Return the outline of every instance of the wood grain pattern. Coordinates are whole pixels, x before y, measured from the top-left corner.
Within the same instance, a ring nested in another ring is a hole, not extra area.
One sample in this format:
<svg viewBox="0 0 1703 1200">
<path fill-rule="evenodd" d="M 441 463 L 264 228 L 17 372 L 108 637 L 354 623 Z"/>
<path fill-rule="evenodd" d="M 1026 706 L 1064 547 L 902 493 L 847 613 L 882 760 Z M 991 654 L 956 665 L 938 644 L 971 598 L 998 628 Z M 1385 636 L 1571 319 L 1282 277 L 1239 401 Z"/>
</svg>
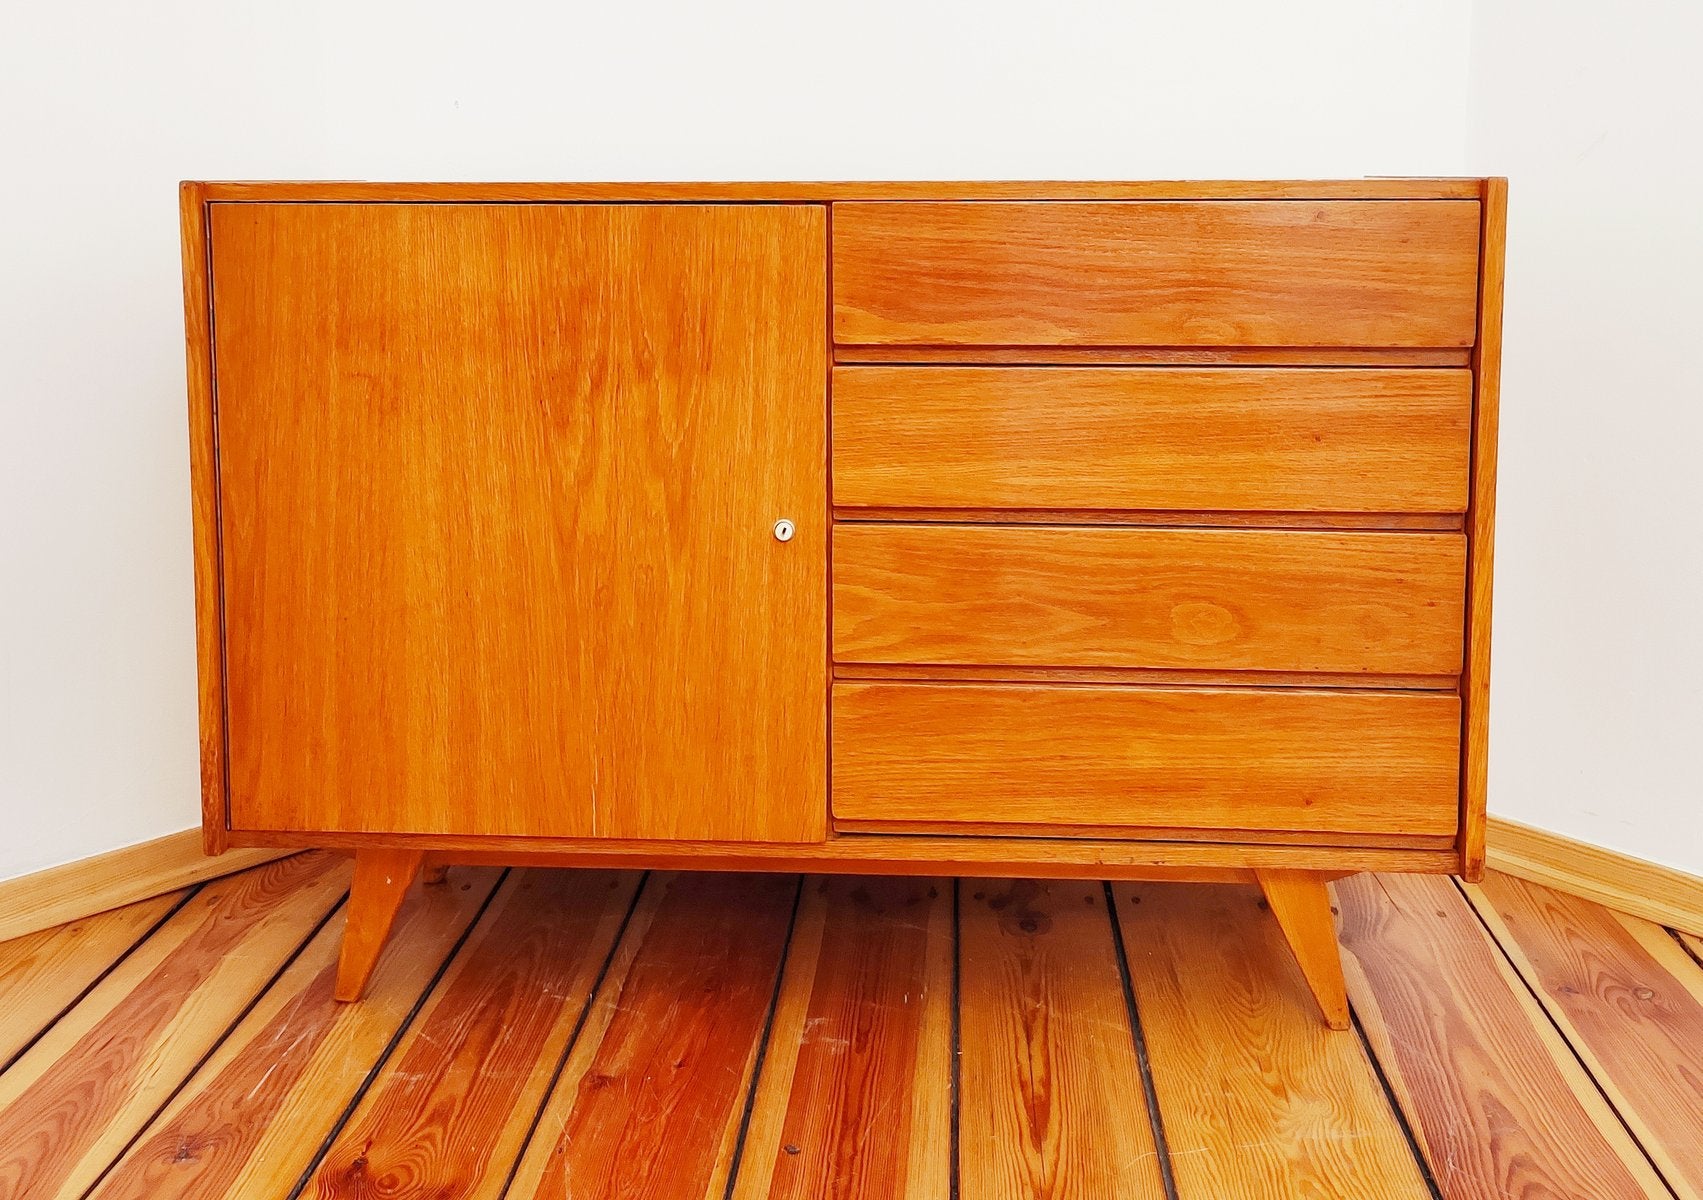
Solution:
<svg viewBox="0 0 1703 1200">
<path fill-rule="evenodd" d="M 1357 876 L 1335 884 L 1350 993 L 1354 1008 L 1446 1200 L 1502 1200 L 1508 1196 L 1640 1200 L 1669 1194 L 1570 1050 L 1491 941 L 1450 880 L 1399 876 Z"/>
<path fill-rule="evenodd" d="M 1452 833 L 1458 820 L 1459 698 L 1444 693 L 1312 692 L 1303 690 L 1122 688 L 1097 686 L 892 683 L 835 683 L 832 727 L 835 817 L 862 820 L 1040 823 L 1380 833 Z"/>
<path fill-rule="evenodd" d="M 425 855 L 419 849 L 385 848 L 357 852 L 346 915 L 335 998 L 348 1003 L 359 999 L 374 969 L 396 917 L 419 872 Z"/>
<path fill-rule="evenodd" d="M 1478 887 L 1467 886 L 1468 899 L 1569 1040 L 1680 1200 L 1703 1200 L 1703 1033 L 1703 974 L 1682 947 L 1663 927 L 1534 884 L 1491 872 Z"/>
<path fill-rule="evenodd" d="M 224 851 L 228 826 L 222 602 L 222 568 L 219 525 L 218 446 L 216 426 L 206 185 L 187 181 L 180 186 L 179 206 L 183 288 L 191 486 L 202 826 L 203 846 L 208 855 Z"/>
<path fill-rule="evenodd" d="M 998 876 L 1032 875 L 1063 878 L 1164 879 L 1179 871 L 1242 869 L 1270 866 L 1323 870 L 1450 873 L 1459 863 L 1458 849 L 1406 848 L 1322 843 L 1269 845 L 1237 840 L 1180 841 L 1168 829 L 1166 842 L 1084 836 L 1032 837 L 1025 829 L 1020 836 L 977 838 L 914 835 L 832 836 L 825 842 L 798 846 L 699 842 L 641 842 L 480 836 L 331 834 L 272 831 L 257 835 L 280 845 L 322 845 L 346 848 L 391 844 L 417 845 L 449 862 L 472 864 L 699 870 Z"/>
<path fill-rule="evenodd" d="M 316 929 L 343 896 L 348 870 L 330 855 L 298 855 L 207 885 L 0 1076 L 0 1199 L 81 1194 L 145 1125 L 185 1076 Z"/>
<path fill-rule="evenodd" d="M 508 1196 L 584 1200 L 722 1199 L 727 1185 L 749 1087 L 786 946 L 799 886 L 795 877 L 693 874 L 651 879 L 577 1043 L 543 1111 Z"/>
<path fill-rule="evenodd" d="M 399 918 L 396 934 L 407 950 L 390 956 L 375 974 L 364 1002 L 343 1006 L 332 999 L 342 918 L 329 922 L 194 1074 L 91 1194 L 91 1200 L 207 1200 L 275 1194 L 306 1172 L 363 1084 L 384 1060 L 387 1048 L 496 885 L 501 872 L 486 867 L 458 870 L 454 882 L 415 890 Z"/>
<path fill-rule="evenodd" d="M 1505 258 L 1507 179 L 1484 180 L 1478 333 L 1474 356 L 1473 484 L 1468 518 L 1470 547 L 1466 633 L 1467 665 L 1463 680 L 1462 875 L 1469 880 L 1479 880 L 1484 873 L 1486 851 L 1492 592 Z"/>
<path fill-rule="evenodd" d="M 1477 201 L 1447 201 L 1019 203 L 837 203 L 833 209 L 833 332 L 838 344 L 1213 346 L 1470 346 L 1475 341 L 1480 212 Z"/>
<path fill-rule="evenodd" d="M 1430 1192 L 1358 1038 L 1331 1033 L 1319 1023 L 1300 973 L 1283 948 L 1283 935 L 1262 908 L 1254 888 L 1151 884 L 1114 888 L 1127 957 L 1180 1200 L 1328 1197 L 1426 1200 Z"/>
<path fill-rule="evenodd" d="M 1488 862 L 1491 869 L 1587 899 L 1605 907 L 1694 934 L 1703 934 L 1703 878 L 1497 816 L 1488 820 Z"/>
<path fill-rule="evenodd" d="M 532 871 L 512 873 L 424 1009 L 320 1164 L 308 1194 L 322 1198 L 385 1196 L 454 1196 L 463 1200 L 498 1196 L 521 1150 L 628 910 L 639 878 L 628 873 Z"/>
<path fill-rule="evenodd" d="M 1465 370 L 1301 368 L 840 366 L 833 371 L 833 497 L 837 507 L 1431 513 L 1465 512 L 1468 502 L 1473 377 Z"/>
<path fill-rule="evenodd" d="M 0 943 L 0 1070 L 134 946 L 185 896 L 180 890 Z"/>
<path fill-rule="evenodd" d="M 1157 1200 L 1164 1195 L 1158 1152 L 1143 1108 L 1139 1068 L 1101 886 L 1019 880 L 962 887 L 960 895 L 960 1194 L 970 1200 L 1125 1200 Z"/>
<path fill-rule="evenodd" d="M 809 880 L 794 924 L 759 1079 L 735 1047 L 754 1020 L 704 1014 L 725 992 L 723 935 L 736 941 L 790 909 L 789 880 L 776 878 L 769 917 L 714 892 L 642 898 L 619 941 L 564 932 L 599 901 L 545 917 L 535 896 L 492 905 L 457 949 L 496 873 L 455 867 L 446 886 L 416 888 L 398 919 L 399 952 L 384 958 L 365 1004 L 334 1005 L 331 992 L 341 918 L 333 913 L 274 976 L 278 947 L 252 930 L 257 911 L 299 902 L 275 883 L 203 917 L 182 909 L 118 964 L 134 993 L 139 959 L 182 960 L 167 1029 L 143 1007 L 116 1008 L 100 983 L 22 1061 L 53 1040 L 78 1063 L 62 1075 L 60 1119 L 24 1132 L 21 1145 L 57 1154 L 62 1139 L 83 1147 L 117 1086 L 159 1117 L 92 1150 L 91 1172 L 29 1176 L 29 1196 L 218 1198 L 320 1193 L 319 1180 L 303 1174 L 369 1077 L 392 1101 L 360 1110 L 379 1157 L 340 1182 L 360 1196 L 490 1196 L 513 1158 L 515 1113 L 535 1111 L 565 1047 L 536 1053 L 533 1072 L 488 1051 L 517 1023 L 510 1007 L 582 1004 L 592 980 L 547 979 L 567 959 L 611 954 L 602 987 L 555 1095 L 604 1106 L 597 1138 L 628 1122 L 631 1154 L 602 1145 L 603 1188 L 539 1190 L 559 1138 L 543 1138 L 513 1195 L 732 1196 L 802 1195 L 942 1198 L 944 1082 L 951 966 L 947 895 L 938 880 Z M 1362 878 L 1339 885 L 1354 991 L 1366 1038 L 1325 1034 L 1307 1009 L 1303 983 L 1244 873 L 1240 886 L 1117 888 L 1124 944 L 1179 1197 L 1421 1197 L 1363 1053 L 1378 1057 L 1447 1198 L 1694 1196 L 1696 1048 L 1703 1036 L 1703 945 L 1575 898 L 1498 877 L 1463 897 L 1449 882 Z M 1101 1175 L 1153 1155 L 1119 1140 L 1148 1131 L 1138 1069 L 1107 1062 L 1132 1035 L 1116 1000 L 1118 952 L 1095 885 L 1057 885 L 1046 900 L 1005 882 L 962 885 L 967 923 L 999 924 L 992 954 L 968 930 L 961 957 L 968 1003 L 984 984 L 1000 994 L 963 1025 L 966 1085 L 982 1070 L 1012 1081 L 978 1106 L 965 1087 L 967 1155 L 958 1193 L 967 1199 L 1120 1194 Z M 558 952 L 524 952 L 545 974 L 515 972 L 509 945 L 524 924 L 544 925 Z M 509 1109 L 470 1100 L 472 1058 L 503 1079 L 480 1094 L 527 1090 Z M 600 1080 L 591 1069 L 624 1018 L 628 1069 Z M 736 983 L 755 992 L 738 1011 L 762 1011 L 773 957 Z M 738 1175 L 728 1182 L 745 1095 L 752 1104 Z M 661 957 L 670 962 L 669 988 L 633 982 Z M 15 1113 L 0 1108 L 6 1160 L 20 1147 Z M 588 876 L 521 874 L 567 889 Z M 397 1050 L 389 1048 L 418 998 L 423 1005 Z M 247 927 L 221 955 L 222 923 Z M 295 880 L 327 905 L 336 887 Z M 1640 1140 L 1674 1187 L 1639 1156 Z M 598 919 L 619 922 L 619 896 Z M 659 914 L 676 932 L 651 936 Z M 240 877 L 203 890 L 234 892 Z"/>
<path fill-rule="evenodd" d="M 212 234 L 233 824 L 301 829 L 815 840 L 825 831 L 825 479 L 823 210 L 809 206 L 213 205 Z M 784 546 L 770 535 L 777 517 L 794 519 L 798 536 Z"/>
<path fill-rule="evenodd" d="M 1299 968 L 1330 1029 L 1347 1030 L 1351 1019 L 1325 876 L 1319 873 L 1280 870 L 1256 871 L 1259 885 L 1271 912 L 1283 932 Z"/>
<path fill-rule="evenodd" d="M 741 1159 L 733 1200 L 938 1200 L 949 1193 L 953 921 L 951 880 L 817 877 L 805 881 L 801 907 Z"/>
<path fill-rule="evenodd" d="M 20 937 L 246 869 L 290 851 L 251 849 L 221 853 L 213 858 L 203 852 L 203 831 L 189 829 L 0 882 L 0 940 Z"/>
<path fill-rule="evenodd" d="M 441 182 L 312 181 L 210 181 L 199 185 L 213 201 L 545 202 L 824 202 L 852 200 L 1174 199 L 1473 199 L 1479 196 L 1479 180 L 1459 178 L 1389 177 L 1345 180 L 1055 181 L 955 181 Z"/>
<path fill-rule="evenodd" d="M 833 547 L 833 648 L 837 662 L 1158 668 L 1299 672 L 1450 674 L 1461 670 L 1466 543 L 1458 534 L 1322 533 L 1279 531 L 1038 528 L 874 524 L 837 527 Z"/>
<path fill-rule="evenodd" d="M 936 498 L 841 502 L 836 513 L 934 518 L 1434 529 L 1409 541 L 1322 534 L 1312 547 L 1443 546 L 1476 556 L 1482 482 L 1467 455 L 1484 438 L 1499 327 L 1501 180 L 1192 184 L 188 184 L 181 195 L 193 421 L 214 471 L 197 471 L 198 518 L 212 514 L 215 617 L 229 631 L 218 707 L 236 795 L 207 809 L 209 843 L 333 844 L 384 852 L 517 851 L 528 861 L 586 861 L 604 843 L 615 862 L 863 869 L 890 857 L 901 871 L 1025 864 L 1045 873 L 1306 869 L 1352 838 L 1330 865 L 1436 867 L 1442 838 L 1469 872 L 1482 831 L 1472 714 L 1456 714 L 1453 818 L 1439 816 L 1438 708 L 1451 697 L 1283 697 L 1283 705 L 1412 704 L 1427 717 L 1350 740 L 1320 792 L 1310 723 L 1278 728 L 1302 746 L 1229 768 L 1242 792 L 1174 775 L 1174 793 L 1134 819 L 1102 779 L 1098 811 L 1058 813 L 1060 798 L 994 795 L 992 812 L 846 814 L 846 826 L 905 835 L 879 851 L 828 836 L 827 449 L 821 374 L 836 354 L 914 354 L 929 367 L 842 367 L 849 415 L 861 380 L 873 386 L 872 468 L 940 482 Z M 1332 554 L 1188 561 L 1182 544 L 1228 547 L 1207 531 L 1083 531 L 1090 567 L 1144 575 L 1145 590 L 1097 591 L 1094 571 L 1034 566 L 1065 534 L 1030 529 L 1008 536 L 1038 551 L 884 571 L 923 581 L 929 602 L 997 570 L 1002 580 L 942 605 L 938 630 L 912 612 L 843 623 L 871 666 L 1194 672 L 1146 693 L 1253 673 L 1266 692 L 1319 683 L 1447 691 L 1459 672 L 1463 586 L 1443 560 L 1348 567 Z M 942 831 L 1224 838 L 1184 851 L 1028 840 L 946 855 Z M 941 479 L 955 448 L 1000 439 L 992 481 Z M 913 390 L 945 412 L 933 446 L 895 426 L 918 410 Z M 1025 355 L 1080 356 L 1077 366 L 1014 368 Z M 1275 534 L 1235 535 L 1240 546 L 1300 547 Z M 785 547 L 765 535 L 780 514 L 800 529 Z M 1193 820 L 1184 793 L 1205 786 L 1208 820 Z M 960 485 L 1011 488 L 1005 499 L 953 492 Z M 1395 740 L 1410 757 L 1365 770 Z M 942 366 L 953 352 L 1005 366 Z M 1277 800 L 1253 796 L 1277 772 Z"/>
</svg>

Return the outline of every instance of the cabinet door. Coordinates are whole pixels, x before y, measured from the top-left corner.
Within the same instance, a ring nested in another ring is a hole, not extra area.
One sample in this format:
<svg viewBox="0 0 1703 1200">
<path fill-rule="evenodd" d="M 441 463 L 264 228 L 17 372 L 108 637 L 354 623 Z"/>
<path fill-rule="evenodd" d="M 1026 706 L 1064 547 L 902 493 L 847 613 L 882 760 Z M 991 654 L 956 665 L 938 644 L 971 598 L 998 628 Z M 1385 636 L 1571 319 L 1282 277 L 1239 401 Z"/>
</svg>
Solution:
<svg viewBox="0 0 1703 1200">
<path fill-rule="evenodd" d="M 214 204 L 211 245 L 231 823 L 240 829 L 784 841 L 820 840 L 826 823 L 826 214 L 812 205 Z M 797 530 L 784 544 L 773 531 L 782 517 Z"/>
</svg>

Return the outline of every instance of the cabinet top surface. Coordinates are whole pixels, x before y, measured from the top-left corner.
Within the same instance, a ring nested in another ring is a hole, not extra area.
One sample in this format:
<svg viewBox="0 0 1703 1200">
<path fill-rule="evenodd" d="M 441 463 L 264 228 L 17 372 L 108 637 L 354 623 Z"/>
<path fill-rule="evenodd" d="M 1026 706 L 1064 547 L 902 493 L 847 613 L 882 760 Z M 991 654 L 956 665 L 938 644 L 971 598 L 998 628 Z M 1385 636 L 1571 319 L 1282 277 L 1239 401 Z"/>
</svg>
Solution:
<svg viewBox="0 0 1703 1200">
<path fill-rule="evenodd" d="M 1478 199 L 1486 181 L 1479 178 L 1413 178 L 1343 180 L 1069 181 L 516 182 L 248 181 L 185 182 L 183 188 L 210 202 L 585 202 L 728 202 L 815 203 L 865 201 L 1132 200 L 1221 200 Z"/>
</svg>

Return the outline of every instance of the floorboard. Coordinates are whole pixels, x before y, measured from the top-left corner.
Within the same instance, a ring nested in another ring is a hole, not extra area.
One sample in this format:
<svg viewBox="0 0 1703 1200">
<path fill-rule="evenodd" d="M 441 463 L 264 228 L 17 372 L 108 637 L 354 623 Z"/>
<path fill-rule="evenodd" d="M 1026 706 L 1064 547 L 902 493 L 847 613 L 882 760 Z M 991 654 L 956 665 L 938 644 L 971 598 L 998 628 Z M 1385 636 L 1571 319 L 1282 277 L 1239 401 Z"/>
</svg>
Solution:
<svg viewBox="0 0 1703 1200">
<path fill-rule="evenodd" d="M 4 1068 L 188 895 L 185 889 L 0 943 L 0 1069 Z"/>
<path fill-rule="evenodd" d="M 382 958 L 363 1004 L 340 1004 L 332 998 L 344 914 L 332 918 L 92 1193 L 94 1200 L 219 1200 L 224 1197 L 285 1196 L 313 1163 L 327 1137 L 373 1072 L 491 893 L 500 872 L 469 869 L 442 886 L 417 888 L 398 917 L 395 933 L 398 951 Z"/>
<path fill-rule="evenodd" d="M 1703 1200 L 1703 1136 L 1698 1129 L 1703 1097 L 1703 972 L 1665 928 L 1639 918 L 1615 913 L 1593 903 L 1505 875 L 1490 874 L 1480 886 L 1466 886 L 1467 896 L 1599 1083 L 1674 1192 L 1685 1200 Z"/>
<path fill-rule="evenodd" d="M 509 1196 L 583 1200 L 722 1200 L 730 1176 L 754 1069 L 766 1032 L 799 893 L 797 876 L 694 874 L 652 876 L 519 1168 Z"/>
<path fill-rule="evenodd" d="M 207 884 L 36 1042 L 0 1079 L 0 1199 L 17 1200 L 79 1195 L 97 1181 L 228 1029 L 343 900 L 349 872 L 345 861 L 317 853 L 291 857 Z"/>
<path fill-rule="evenodd" d="M 1508 1197 L 1578 1197 L 1593 1200 L 1640 1200 L 1671 1195 L 1579 1061 L 1490 938 L 1455 884 L 1443 876 L 1356 876 L 1335 884 L 1351 1002 L 1412 1126 L 1443 1196 L 1449 1200 L 1501 1200 Z"/>
<path fill-rule="evenodd" d="M 735 1200 L 943 1200 L 949 1193 L 950 1168 L 953 888 L 951 880 L 836 877 L 806 879 L 797 925 L 734 1191 Z"/>
<path fill-rule="evenodd" d="M 1405 1134 L 1357 1037 L 1330 1031 L 1321 1022 L 1305 982 L 1257 888 L 1250 886 L 1155 884 L 1116 886 L 1117 908 L 1179 1196 L 1184 1200 L 1281 1200 L 1331 1196 L 1427 1200 L 1431 1194 Z"/>
<path fill-rule="evenodd" d="M 1251 886 L 631 873 L 457 868 L 412 890 L 363 1004 L 331 1001 L 349 865 L 307 853 L 0 946 L 0 1200 L 529 1200 L 1427 1200 L 1703 1200 L 1703 940 L 1494 873 L 1476 887 L 1437 877 L 1359 876 L 1334 885 L 1357 1033 L 1327 1032 L 1270 915 Z"/>
<path fill-rule="evenodd" d="M 623 923 L 640 879 L 635 874 L 583 871 L 518 870 L 508 876 L 459 955 L 330 1148 L 305 1194 L 320 1200 L 380 1196 L 454 1197 L 469 1200 L 500 1195 Z"/>
<path fill-rule="evenodd" d="M 1145 1108 L 1139 1064 L 1101 883 L 1020 880 L 965 882 L 960 891 L 960 1195 L 963 1200 L 1160 1200 L 1164 1191 L 1158 1151 Z"/>
</svg>

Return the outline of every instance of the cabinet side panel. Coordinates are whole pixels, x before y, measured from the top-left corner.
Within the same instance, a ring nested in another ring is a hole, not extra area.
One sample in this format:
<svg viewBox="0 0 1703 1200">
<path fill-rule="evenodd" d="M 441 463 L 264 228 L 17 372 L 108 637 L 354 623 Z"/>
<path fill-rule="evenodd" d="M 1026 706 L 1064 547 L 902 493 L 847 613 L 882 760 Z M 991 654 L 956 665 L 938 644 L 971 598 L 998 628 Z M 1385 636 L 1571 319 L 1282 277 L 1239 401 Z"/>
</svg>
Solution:
<svg viewBox="0 0 1703 1200">
<path fill-rule="evenodd" d="M 183 277 L 192 509 L 200 745 L 199 756 L 204 850 L 209 854 L 222 853 L 227 847 L 228 813 L 220 560 L 218 522 L 218 493 L 211 318 L 208 285 L 208 248 L 205 195 L 202 184 L 186 182 L 180 186 L 180 216 Z"/>
<path fill-rule="evenodd" d="M 1494 527 L 1502 340 L 1507 179 L 1491 178 L 1484 181 L 1478 336 L 1474 353 L 1475 398 L 1472 461 L 1472 492 L 1468 516 L 1469 550 L 1467 628 L 1467 662 L 1462 686 L 1464 709 L 1462 818 L 1461 823 L 1462 874 L 1469 880 L 1479 880 L 1484 873 L 1487 817 L 1487 775 Z"/>
</svg>

